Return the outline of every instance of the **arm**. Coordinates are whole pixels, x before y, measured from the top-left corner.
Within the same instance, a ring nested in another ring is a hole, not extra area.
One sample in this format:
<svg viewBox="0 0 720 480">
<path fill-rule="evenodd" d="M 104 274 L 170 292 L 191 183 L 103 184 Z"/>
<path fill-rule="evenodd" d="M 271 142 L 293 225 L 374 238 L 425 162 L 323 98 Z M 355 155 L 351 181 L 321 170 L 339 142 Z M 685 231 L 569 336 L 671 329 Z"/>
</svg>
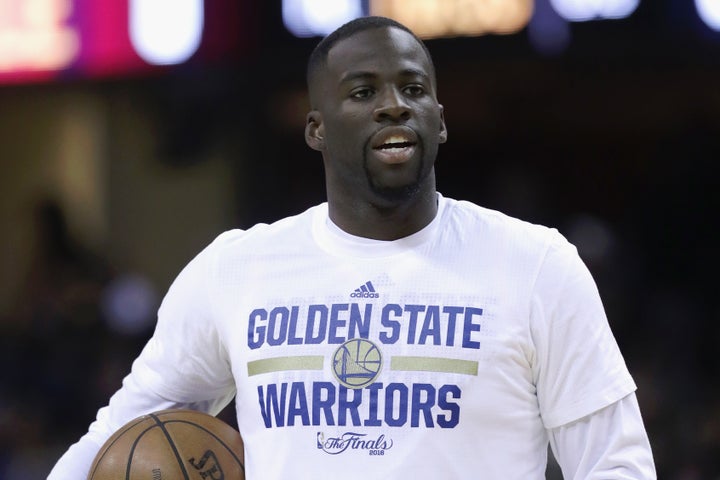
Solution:
<svg viewBox="0 0 720 480">
<path fill-rule="evenodd" d="M 122 387 L 112 396 L 107 406 L 100 409 L 88 432 L 62 456 L 50 474 L 47 480 L 74 480 L 85 478 L 96 454 L 104 443 L 115 431 L 134 418 L 152 412 L 169 408 L 189 408 L 216 414 L 231 401 L 235 393 L 234 381 L 221 337 L 214 322 L 209 286 L 212 282 L 212 266 L 215 259 L 212 248 L 208 247 L 187 265 L 174 281 L 161 305 L 154 334 L 133 364 L 131 372 L 123 381 Z"/>
<path fill-rule="evenodd" d="M 636 387 L 610 328 L 595 282 L 573 246 L 561 239 L 551 245 L 539 274 L 533 304 L 531 322 L 536 355 L 534 365 L 538 399 L 544 424 L 549 433 L 551 446 L 566 479 L 655 479 L 655 474 L 651 451 L 635 395 Z"/>
<path fill-rule="evenodd" d="M 549 430 L 551 448 L 561 468 L 565 479 L 631 479 L 636 480 L 657 479 L 651 449 L 641 416 L 636 396 L 632 393 L 620 400 L 598 411 L 573 422 Z"/>
</svg>

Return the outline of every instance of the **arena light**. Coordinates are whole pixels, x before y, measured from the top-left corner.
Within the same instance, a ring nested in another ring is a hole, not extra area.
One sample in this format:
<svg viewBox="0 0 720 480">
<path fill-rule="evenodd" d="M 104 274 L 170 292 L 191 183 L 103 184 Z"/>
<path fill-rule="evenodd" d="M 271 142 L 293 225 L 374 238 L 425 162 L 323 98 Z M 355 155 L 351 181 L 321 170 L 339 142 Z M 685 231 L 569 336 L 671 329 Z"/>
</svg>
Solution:
<svg viewBox="0 0 720 480">
<path fill-rule="evenodd" d="M 169 65 L 181 63 L 189 59 L 199 47 L 202 36 L 204 19 L 203 0 L 130 0 L 129 25 L 130 39 L 137 54 L 147 62 L 156 65 Z"/>
<path fill-rule="evenodd" d="M 720 1 L 716 0 L 695 0 L 695 7 L 701 19 L 707 26 L 716 31 L 720 31 Z"/>
<path fill-rule="evenodd" d="M 0 73 L 24 69 L 31 71 L 40 71 L 60 69 L 72 63 L 77 56 L 79 49 L 78 32 L 66 23 L 72 12 L 72 4 L 70 0 L 0 0 Z"/>
<path fill-rule="evenodd" d="M 454 36 L 474 36 L 488 33 L 507 34 L 514 33 L 526 26 L 532 14 L 533 8 L 533 0 L 370 0 L 369 8 L 370 14 L 389 17 L 405 24 L 421 37 L 428 38 Z"/>
<path fill-rule="evenodd" d="M 295 36 L 300 37 L 325 36 L 341 25 L 351 20 L 363 16 L 362 0 L 283 0 L 282 7 L 282 16 L 285 27 Z"/>
<path fill-rule="evenodd" d="M 618 19 L 629 17 L 637 9 L 640 0 L 550 0 L 553 7 L 559 15 L 569 21 L 578 22 L 593 20 Z"/>
</svg>

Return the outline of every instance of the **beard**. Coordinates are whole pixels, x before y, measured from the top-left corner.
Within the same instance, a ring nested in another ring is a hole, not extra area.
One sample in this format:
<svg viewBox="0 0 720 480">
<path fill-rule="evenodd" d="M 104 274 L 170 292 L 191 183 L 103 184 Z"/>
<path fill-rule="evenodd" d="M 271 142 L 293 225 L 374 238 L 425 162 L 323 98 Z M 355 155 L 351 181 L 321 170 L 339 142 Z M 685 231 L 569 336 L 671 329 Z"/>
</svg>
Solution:
<svg viewBox="0 0 720 480">
<path fill-rule="evenodd" d="M 414 198 L 421 189 L 424 182 L 431 173 L 432 168 L 427 168 L 424 161 L 417 162 L 416 169 L 409 182 L 403 184 L 393 185 L 388 185 L 381 182 L 377 175 L 373 174 L 368 165 L 368 161 L 366 156 L 363 166 L 366 178 L 371 191 L 380 199 L 386 202 L 391 206 L 405 201 Z M 417 145 L 420 154 L 420 158 L 424 158 L 425 154 L 424 146 L 420 138 Z"/>
</svg>

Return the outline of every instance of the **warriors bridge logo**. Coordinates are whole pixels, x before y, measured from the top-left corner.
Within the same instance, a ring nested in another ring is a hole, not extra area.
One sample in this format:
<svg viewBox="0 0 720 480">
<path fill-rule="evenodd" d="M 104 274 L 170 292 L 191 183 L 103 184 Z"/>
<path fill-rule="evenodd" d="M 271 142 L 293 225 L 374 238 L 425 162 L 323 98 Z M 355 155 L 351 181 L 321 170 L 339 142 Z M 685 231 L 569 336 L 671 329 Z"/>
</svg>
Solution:
<svg viewBox="0 0 720 480">
<path fill-rule="evenodd" d="M 351 339 L 342 344 L 336 351 L 333 358 L 332 369 L 336 378 L 343 386 L 353 389 L 357 389 L 362 388 L 372 383 L 378 375 L 382 366 L 382 356 L 377 346 L 371 341 L 364 339 Z"/>
</svg>

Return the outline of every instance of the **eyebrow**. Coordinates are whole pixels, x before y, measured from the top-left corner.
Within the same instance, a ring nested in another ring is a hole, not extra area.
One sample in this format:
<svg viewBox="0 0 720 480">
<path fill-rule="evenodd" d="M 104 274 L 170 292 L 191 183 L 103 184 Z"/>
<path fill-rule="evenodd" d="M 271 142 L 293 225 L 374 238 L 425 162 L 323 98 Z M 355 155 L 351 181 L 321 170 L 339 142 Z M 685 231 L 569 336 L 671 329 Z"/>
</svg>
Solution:
<svg viewBox="0 0 720 480">
<path fill-rule="evenodd" d="M 357 80 L 371 80 L 377 78 L 378 74 L 367 71 L 351 71 L 344 74 L 340 79 L 340 83 L 345 83 Z M 413 68 L 408 68 L 401 71 L 400 75 L 404 77 L 420 77 L 430 82 L 430 76 L 425 72 L 421 70 Z"/>
<path fill-rule="evenodd" d="M 345 83 L 360 79 L 363 80 L 368 80 L 373 79 L 377 77 L 377 75 L 373 73 L 364 71 L 352 71 L 344 74 L 340 79 L 340 83 Z"/>
</svg>

